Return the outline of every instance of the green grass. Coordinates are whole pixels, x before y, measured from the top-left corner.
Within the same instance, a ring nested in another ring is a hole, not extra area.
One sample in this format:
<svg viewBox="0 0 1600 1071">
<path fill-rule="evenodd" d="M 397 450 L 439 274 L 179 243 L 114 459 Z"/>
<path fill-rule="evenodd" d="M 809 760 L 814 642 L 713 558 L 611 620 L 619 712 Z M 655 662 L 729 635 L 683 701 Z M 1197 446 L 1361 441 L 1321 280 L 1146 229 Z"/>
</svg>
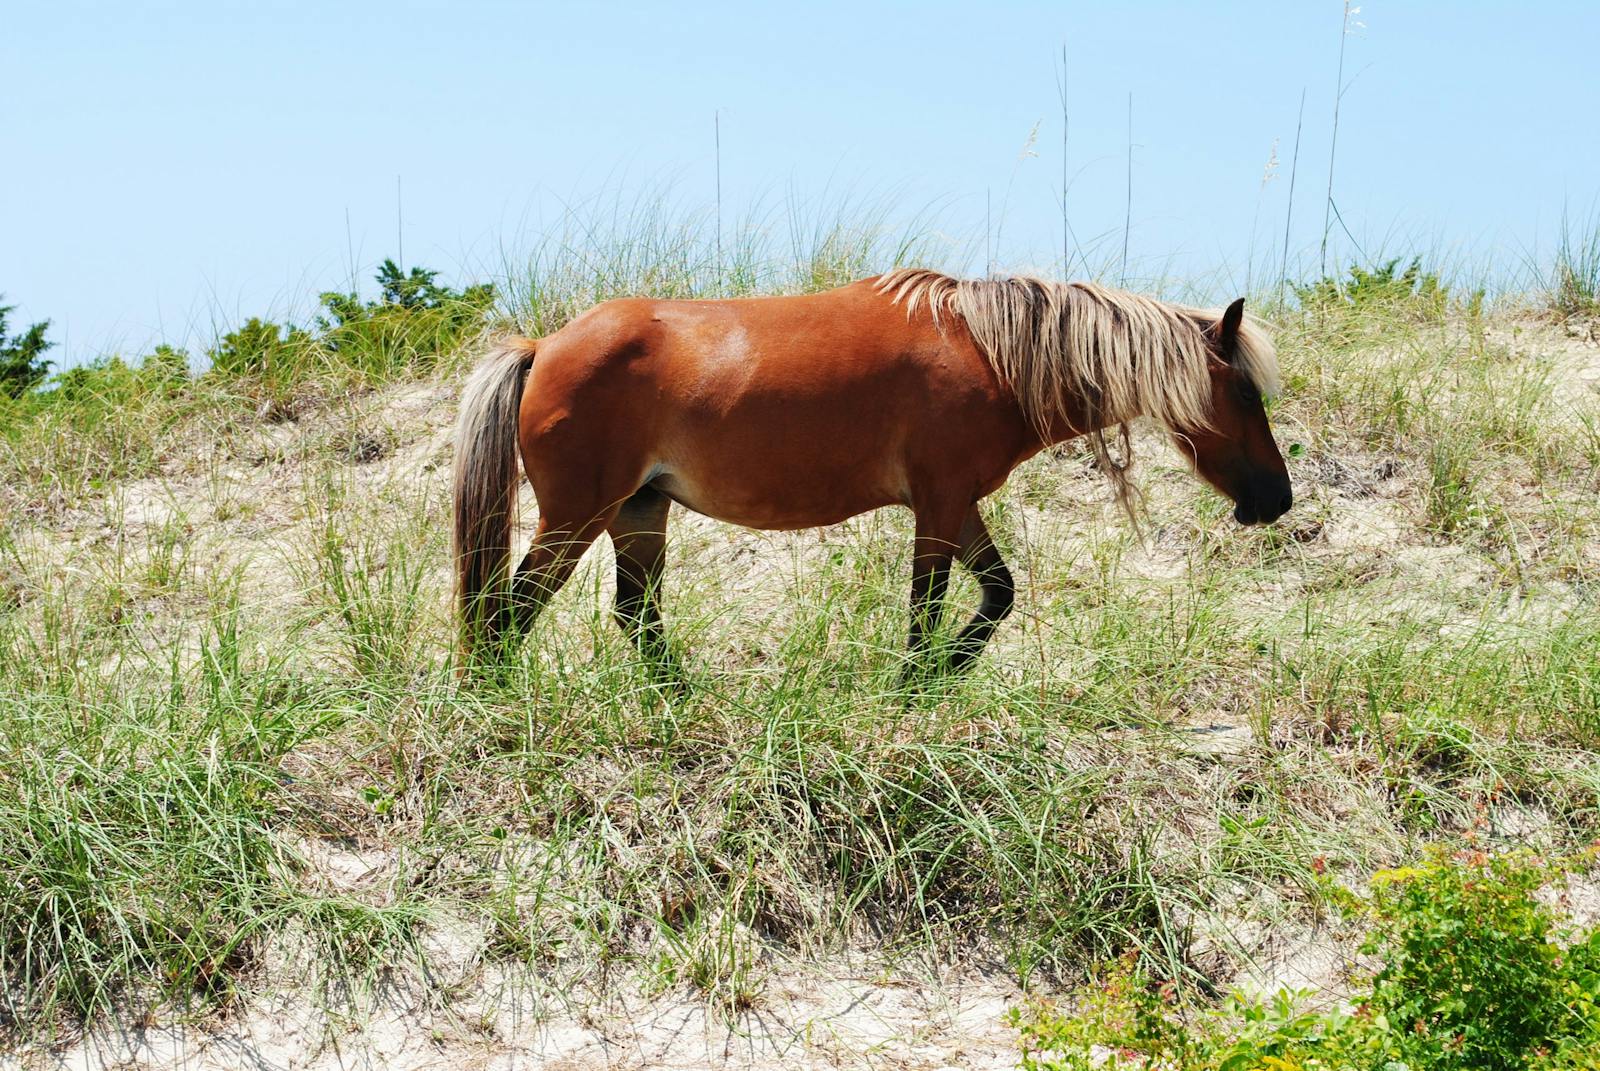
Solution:
<svg viewBox="0 0 1600 1071">
<path fill-rule="evenodd" d="M 1547 304 L 1551 311 L 1563 318 L 1593 316 L 1600 311 L 1600 216 L 1591 216 L 1589 220 L 1575 223 L 1569 220 L 1564 211 L 1561 230 L 1547 287 Z"/>
<path fill-rule="evenodd" d="M 1285 311 L 1280 336 L 1289 389 L 1273 410 L 1301 503 L 1281 527 L 1241 531 L 1171 455 L 1146 449 L 1147 545 L 1115 518 L 1080 451 L 1033 460 L 989 506 L 991 525 L 1019 575 L 1022 601 L 972 675 L 911 696 L 898 689 L 911 532 L 896 512 L 856 520 L 827 534 L 756 538 L 676 517 L 665 601 L 672 634 L 689 649 L 694 688 L 681 700 L 659 692 L 609 618 L 606 549 L 598 549 L 504 675 L 464 688 L 452 664 L 444 483 L 453 384 L 486 329 L 552 330 L 593 301 L 628 292 L 697 295 L 813 289 L 926 253 L 869 211 L 733 229 L 718 263 L 702 222 L 647 204 L 581 219 L 498 278 L 499 307 L 369 310 L 344 325 L 277 333 L 273 361 L 188 375 L 110 361 L 0 414 L 0 1020 L 11 1044 L 33 1042 L 98 1013 L 200 1014 L 287 979 L 331 1006 L 361 1002 L 387 972 L 425 969 L 431 934 L 458 923 L 479 934 L 485 960 L 555 990 L 629 974 L 654 991 L 689 989 L 729 1016 L 757 1008 L 784 961 L 869 948 L 884 960 L 984 955 L 1040 988 L 1071 982 L 1090 963 L 1130 953 L 1152 974 L 1219 991 L 1255 952 L 1248 928 L 1306 926 L 1321 909 L 1321 869 L 1362 876 L 1468 834 L 1496 838 L 1483 816 L 1525 810 L 1553 850 L 1600 834 L 1600 627 L 1595 624 L 1595 403 L 1564 390 L 1570 359 L 1537 326 L 1442 291 Z M 956 579 L 952 620 L 976 599 L 969 579 Z"/>
</svg>

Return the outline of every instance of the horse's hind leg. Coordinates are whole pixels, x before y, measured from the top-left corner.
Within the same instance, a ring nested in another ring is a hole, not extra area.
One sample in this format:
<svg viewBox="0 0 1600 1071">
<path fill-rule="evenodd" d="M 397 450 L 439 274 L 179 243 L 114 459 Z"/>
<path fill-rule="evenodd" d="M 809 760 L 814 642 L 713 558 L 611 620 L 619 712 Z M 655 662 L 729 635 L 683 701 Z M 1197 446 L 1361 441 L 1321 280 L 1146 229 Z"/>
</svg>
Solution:
<svg viewBox="0 0 1600 1071">
<path fill-rule="evenodd" d="M 516 572 L 511 591 L 512 615 L 508 636 L 502 638 L 508 642 L 523 634 L 570 577 L 579 559 L 615 516 L 616 506 L 586 522 L 555 522 L 548 514 L 541 514 L 531 547 Z"/>
<path fill-rule="evenodd" d="M 668 677 L 677 678 L 679 669 L 667 642 L 660 615 L 660 588 L 665 560 L 666 527 L 671 501 L 665 494 L 646 486 L 628 498 L 608 527 L 616 554 L 616 620 L 647 661 Z"/>
<path fill-rule="evenodd" d="M 1015 586 L 1009 571 L 982 519 L 978 507 L 974 505 L 963 523 L 960 548 L 956 557 L 979 579 L 981 602 L 976 614 L 957 636 L 949 663 L 952 671 L 961 669 L 975 658 L 982 650 L 997 626 L 1012 611 L 1015 595 Z"/>
</svg>

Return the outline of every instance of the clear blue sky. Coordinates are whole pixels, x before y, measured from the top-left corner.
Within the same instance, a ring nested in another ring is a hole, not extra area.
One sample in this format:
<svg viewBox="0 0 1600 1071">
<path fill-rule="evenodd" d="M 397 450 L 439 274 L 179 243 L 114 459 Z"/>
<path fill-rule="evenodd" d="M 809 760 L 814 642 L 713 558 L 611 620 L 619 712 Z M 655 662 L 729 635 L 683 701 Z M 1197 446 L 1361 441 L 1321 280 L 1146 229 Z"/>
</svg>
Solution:
<svg viewBox="0 0 1600 1071">
<path fill-rule="evenodd" d="M 0 29 L 0 287 L 24 321 L 49 317 L 66 362 L 108 351 L 137 352 L 160 338 L 200 349 L 213 329 L 254 313 L 307 313 L 317 292 L 349 278 L 345 215 L 361 272 L 396 250 L 396 176 L 403 180 L 404 257 L 459 279 L 481 273 L 559 215 L 562 203 L 671 184 L 681 203 L 708 205 L 713 189 L 712 113 L 722 112 L 722 171 L 728 218 L 753 197 L 818 199 L 831 190 L 888 199 L 906 214 L 936 203 L 942 227 L 977 238 L 980 271 L 987 195 L 1006 204 L 1000 266 L 1055 268 L 1059 257 L 1060 117 L 1055 85 L 1061 45 L 1067 46 L 1071 118 L 1071 218 L 1077 235 L 1121 251 L 1127 94 L 1134 93 L 1133 259 L 1138 272 L 1206 276 L 1217 286 L 1242 285 L 1253 226 L 1261 260 L 1280 241 L 1299 95 L 1307 89 L 1293 247 L 1316 263 L 1342 7 L 1337 0 L 1181 3 L 666 4 L 102 2 L 7 3 Z M 1523 250 L 1548 246 L 1565 202 L 1586 216 L 1600 191 L 1600 4 L 1367 0 L 1348 47 L 1335 200 L 1364 248 L 1422 249 L 1506 275 L 1519 269 Z M 1281 168 L 1263 191 L 1262 172 L 1275 138 Z M 1036 158 L 1018 155 L 1037 121 Z"/>
</svg>

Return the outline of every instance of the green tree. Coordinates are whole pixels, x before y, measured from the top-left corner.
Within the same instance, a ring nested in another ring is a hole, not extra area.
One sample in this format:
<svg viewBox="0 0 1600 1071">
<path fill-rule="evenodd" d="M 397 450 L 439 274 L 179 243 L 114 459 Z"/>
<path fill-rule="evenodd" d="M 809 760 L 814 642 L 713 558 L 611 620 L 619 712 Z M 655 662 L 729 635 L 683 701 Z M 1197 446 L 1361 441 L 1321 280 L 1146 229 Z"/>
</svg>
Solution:
<svg viewBox="0 0 1600 1071">
<path fill-rule="evenodd" d="M 51 364 L 41 356 L 55 345 L 44 337 L 50 321 L 35 323 L 17 336 L 8 335 L 7 318 L 16 306 L 0 306 L 0 392 L 12 398 L 19 398 L 45 379 Z"/>
</svg>

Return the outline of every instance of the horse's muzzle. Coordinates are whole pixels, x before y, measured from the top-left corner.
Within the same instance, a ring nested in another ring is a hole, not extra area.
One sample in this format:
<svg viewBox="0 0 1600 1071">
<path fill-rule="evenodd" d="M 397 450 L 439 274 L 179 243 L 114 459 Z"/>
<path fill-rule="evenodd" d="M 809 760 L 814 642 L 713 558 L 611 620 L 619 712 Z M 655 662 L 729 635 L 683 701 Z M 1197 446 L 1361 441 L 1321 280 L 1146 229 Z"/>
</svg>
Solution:
<svg viewBox="0 0 1600 1071">
<path fill-rule="evenodd" d="M 1237 502 L 1234 512 L 1235 520 L 1244 525 L 1266 524 L 1275 521 L 1288 512 L 1293 503 L 1292 489 L 1286 479 L 1280 487 L 1272 492 L 1241 499 Z"/>
</svg>

